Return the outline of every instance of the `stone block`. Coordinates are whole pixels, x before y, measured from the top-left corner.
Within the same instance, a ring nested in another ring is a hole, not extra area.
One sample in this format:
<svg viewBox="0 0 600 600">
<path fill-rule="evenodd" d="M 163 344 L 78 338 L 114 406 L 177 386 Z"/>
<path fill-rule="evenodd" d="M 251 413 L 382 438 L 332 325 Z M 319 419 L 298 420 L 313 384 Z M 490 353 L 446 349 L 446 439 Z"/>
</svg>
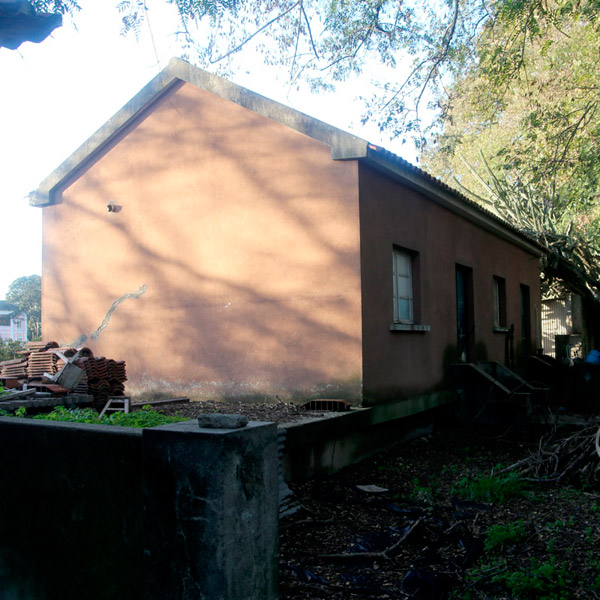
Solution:
<svg viewBox="0 0 600 600">
<path fill-rule="evenodd" d="M 278 548 L 278 483 L 277 428 L 275 424 L 257 423 L 252 422 L 242 429 L 199 429 L 197 422 L 187 422 L 143 430 L 143 488 L 142 492 L 145 568 L 145 600 L 172 598 L 178 600 L 275 600 L 277 596 Z"/>
</svg>

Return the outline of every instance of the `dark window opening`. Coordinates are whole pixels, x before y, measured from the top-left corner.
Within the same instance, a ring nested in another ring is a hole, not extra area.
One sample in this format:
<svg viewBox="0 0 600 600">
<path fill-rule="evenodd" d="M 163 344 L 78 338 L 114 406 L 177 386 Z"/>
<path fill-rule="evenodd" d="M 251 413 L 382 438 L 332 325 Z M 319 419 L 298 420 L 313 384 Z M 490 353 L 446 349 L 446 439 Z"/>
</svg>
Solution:
<svg viewBox="0 0 600 600">
<path fill-rule="evenodd" d="M 506 309 L 506 282 L 504 278 L 495 276 L 493 278 L 494 315 L 494 327 L 499 328 L 507 328 Z"/>
<path fill-rule="evenodd" d="M 531 316 L 530 293 L 530 287 L 521 283 L 520 288 L 521 312 L 521 339 L 522 355 L 526 356 L 531 353 Z"/>
<path fill-rule="evenodd" d="M 457 357 L 460 362 L 472 362 L 474 354 L 475 327 L 474 318 L 473 287 L 473 273 L 471 268 L 459 265 L 456 265 L 456 288 L 457 310 Z"/>
</svg>

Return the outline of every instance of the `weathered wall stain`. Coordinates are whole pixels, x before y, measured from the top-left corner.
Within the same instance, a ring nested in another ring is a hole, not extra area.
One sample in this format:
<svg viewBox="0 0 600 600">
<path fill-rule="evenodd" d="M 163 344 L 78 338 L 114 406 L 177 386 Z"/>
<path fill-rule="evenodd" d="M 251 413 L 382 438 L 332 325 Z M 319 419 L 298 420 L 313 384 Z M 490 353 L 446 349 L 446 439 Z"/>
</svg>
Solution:
<svg viewBox="0 0 600 600">
<path fill-rule="evenodd" d="M 121 303 L 130 298 L 138 299 L 147 292 L 147 285 L 143 284 L 139 289 L 134 292 L 125 294 L 113 302 L 103 319 L 99 327 L 94 332 L 90 334 L 90 339 L 94 340 L 99 338 L 101 332 L 109 325 L 112 315 Z M 76 347 L 83 344 L 88 339 L 86 334 L 82 334 L 75 340 L 67 345 Z"/>
</svg>

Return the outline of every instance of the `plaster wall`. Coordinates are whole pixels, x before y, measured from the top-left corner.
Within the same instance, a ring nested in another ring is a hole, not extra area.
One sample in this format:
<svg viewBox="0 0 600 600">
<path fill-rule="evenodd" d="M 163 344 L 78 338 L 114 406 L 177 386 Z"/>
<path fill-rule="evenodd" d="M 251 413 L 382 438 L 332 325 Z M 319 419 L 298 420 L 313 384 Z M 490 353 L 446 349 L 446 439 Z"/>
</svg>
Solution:
<svg viewBox="0 0 600 600">
<path fill-rule="evenodd" d="M 494 332 L 493 276 L 506 279 L 506 313 L 507 325 L 515 324 L 515 349 L 518 357 L 520 351 L 521 327 L 520 284 L 530 287 L 531 348 L 536 349 L 536 322 L 540 313 L 539 263 L 537 257 L 477 226 L 371 168 L 360 165 L 360 202 L 363 309 L 363 353 L 364 393 L 367 403 L 413 396 L 431 390 L 446 387 L 449 383 L 449 365 L 457 360 L 457 319 L 455 271 L 458 264 L 472 269 L 473 278 L 474 346 L 474 360 L 495 360 L 504 362 L 506 334 Z M 416 253 L 418 268 L 413 277 L 417 322 L 431 326 L 428 332 L 390 331 L 393 315 L 392 250 L 394 245 Z"/>
<path fill-rule="evenodd" d="M 332 161 L 330 147 L 195 86 L 183 83 L 167 92 L 71 177 L 43 212 L 43 326 L 45 339 L 91 346 L 96 354 L 127 360 L 128 393 L 152 391 L 201 397 L 325 396 L 359 399 L 361 391 L 361 303 L 357 161 Z M 117 210 L 107 211 L 110 202 Z"/>
</svg>

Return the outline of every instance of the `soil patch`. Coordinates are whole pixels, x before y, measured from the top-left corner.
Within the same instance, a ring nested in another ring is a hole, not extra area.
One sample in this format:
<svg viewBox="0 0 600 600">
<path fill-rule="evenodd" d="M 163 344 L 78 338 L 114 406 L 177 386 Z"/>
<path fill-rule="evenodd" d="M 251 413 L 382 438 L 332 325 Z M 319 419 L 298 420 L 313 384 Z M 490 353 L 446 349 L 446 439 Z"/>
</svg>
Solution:
<svg viewBox="0 0 600 600">
<path fill-rule="evenodd" d="M 269 403 L 255 403 L 231 401 L 194 401 L 169 408 L 160 408 L 161 413 L 182 416 L 193 420 L 200 414 L 211 413 L 234 414 L 242 414 L 252 421 L 283 423 L 295 422 L 309 418 L 323 418 L 326 413 L 314 411 L 307 411 L 300 406 L 291 403 L 281 402 L 275 404 Z"/>
<path fill-rule="evenodd" d="M 505 467 L 537 453 L 539 437 L 547 431 L 535 430 L 505 433 L 478 427 L 437 433 L 342 470 L 333 476 L 290 485 L 302 509 L 281 521 L 280 552 L 281 600 L 304 599 L 475 599 L 545 598 L 549 599 L 600 598 L 600 557 L 597 550 L 600 539 L 600 491 L 576 481 L 541 483 L 522 481 L 509 472 L 500 474 Z"/>
</svg>

